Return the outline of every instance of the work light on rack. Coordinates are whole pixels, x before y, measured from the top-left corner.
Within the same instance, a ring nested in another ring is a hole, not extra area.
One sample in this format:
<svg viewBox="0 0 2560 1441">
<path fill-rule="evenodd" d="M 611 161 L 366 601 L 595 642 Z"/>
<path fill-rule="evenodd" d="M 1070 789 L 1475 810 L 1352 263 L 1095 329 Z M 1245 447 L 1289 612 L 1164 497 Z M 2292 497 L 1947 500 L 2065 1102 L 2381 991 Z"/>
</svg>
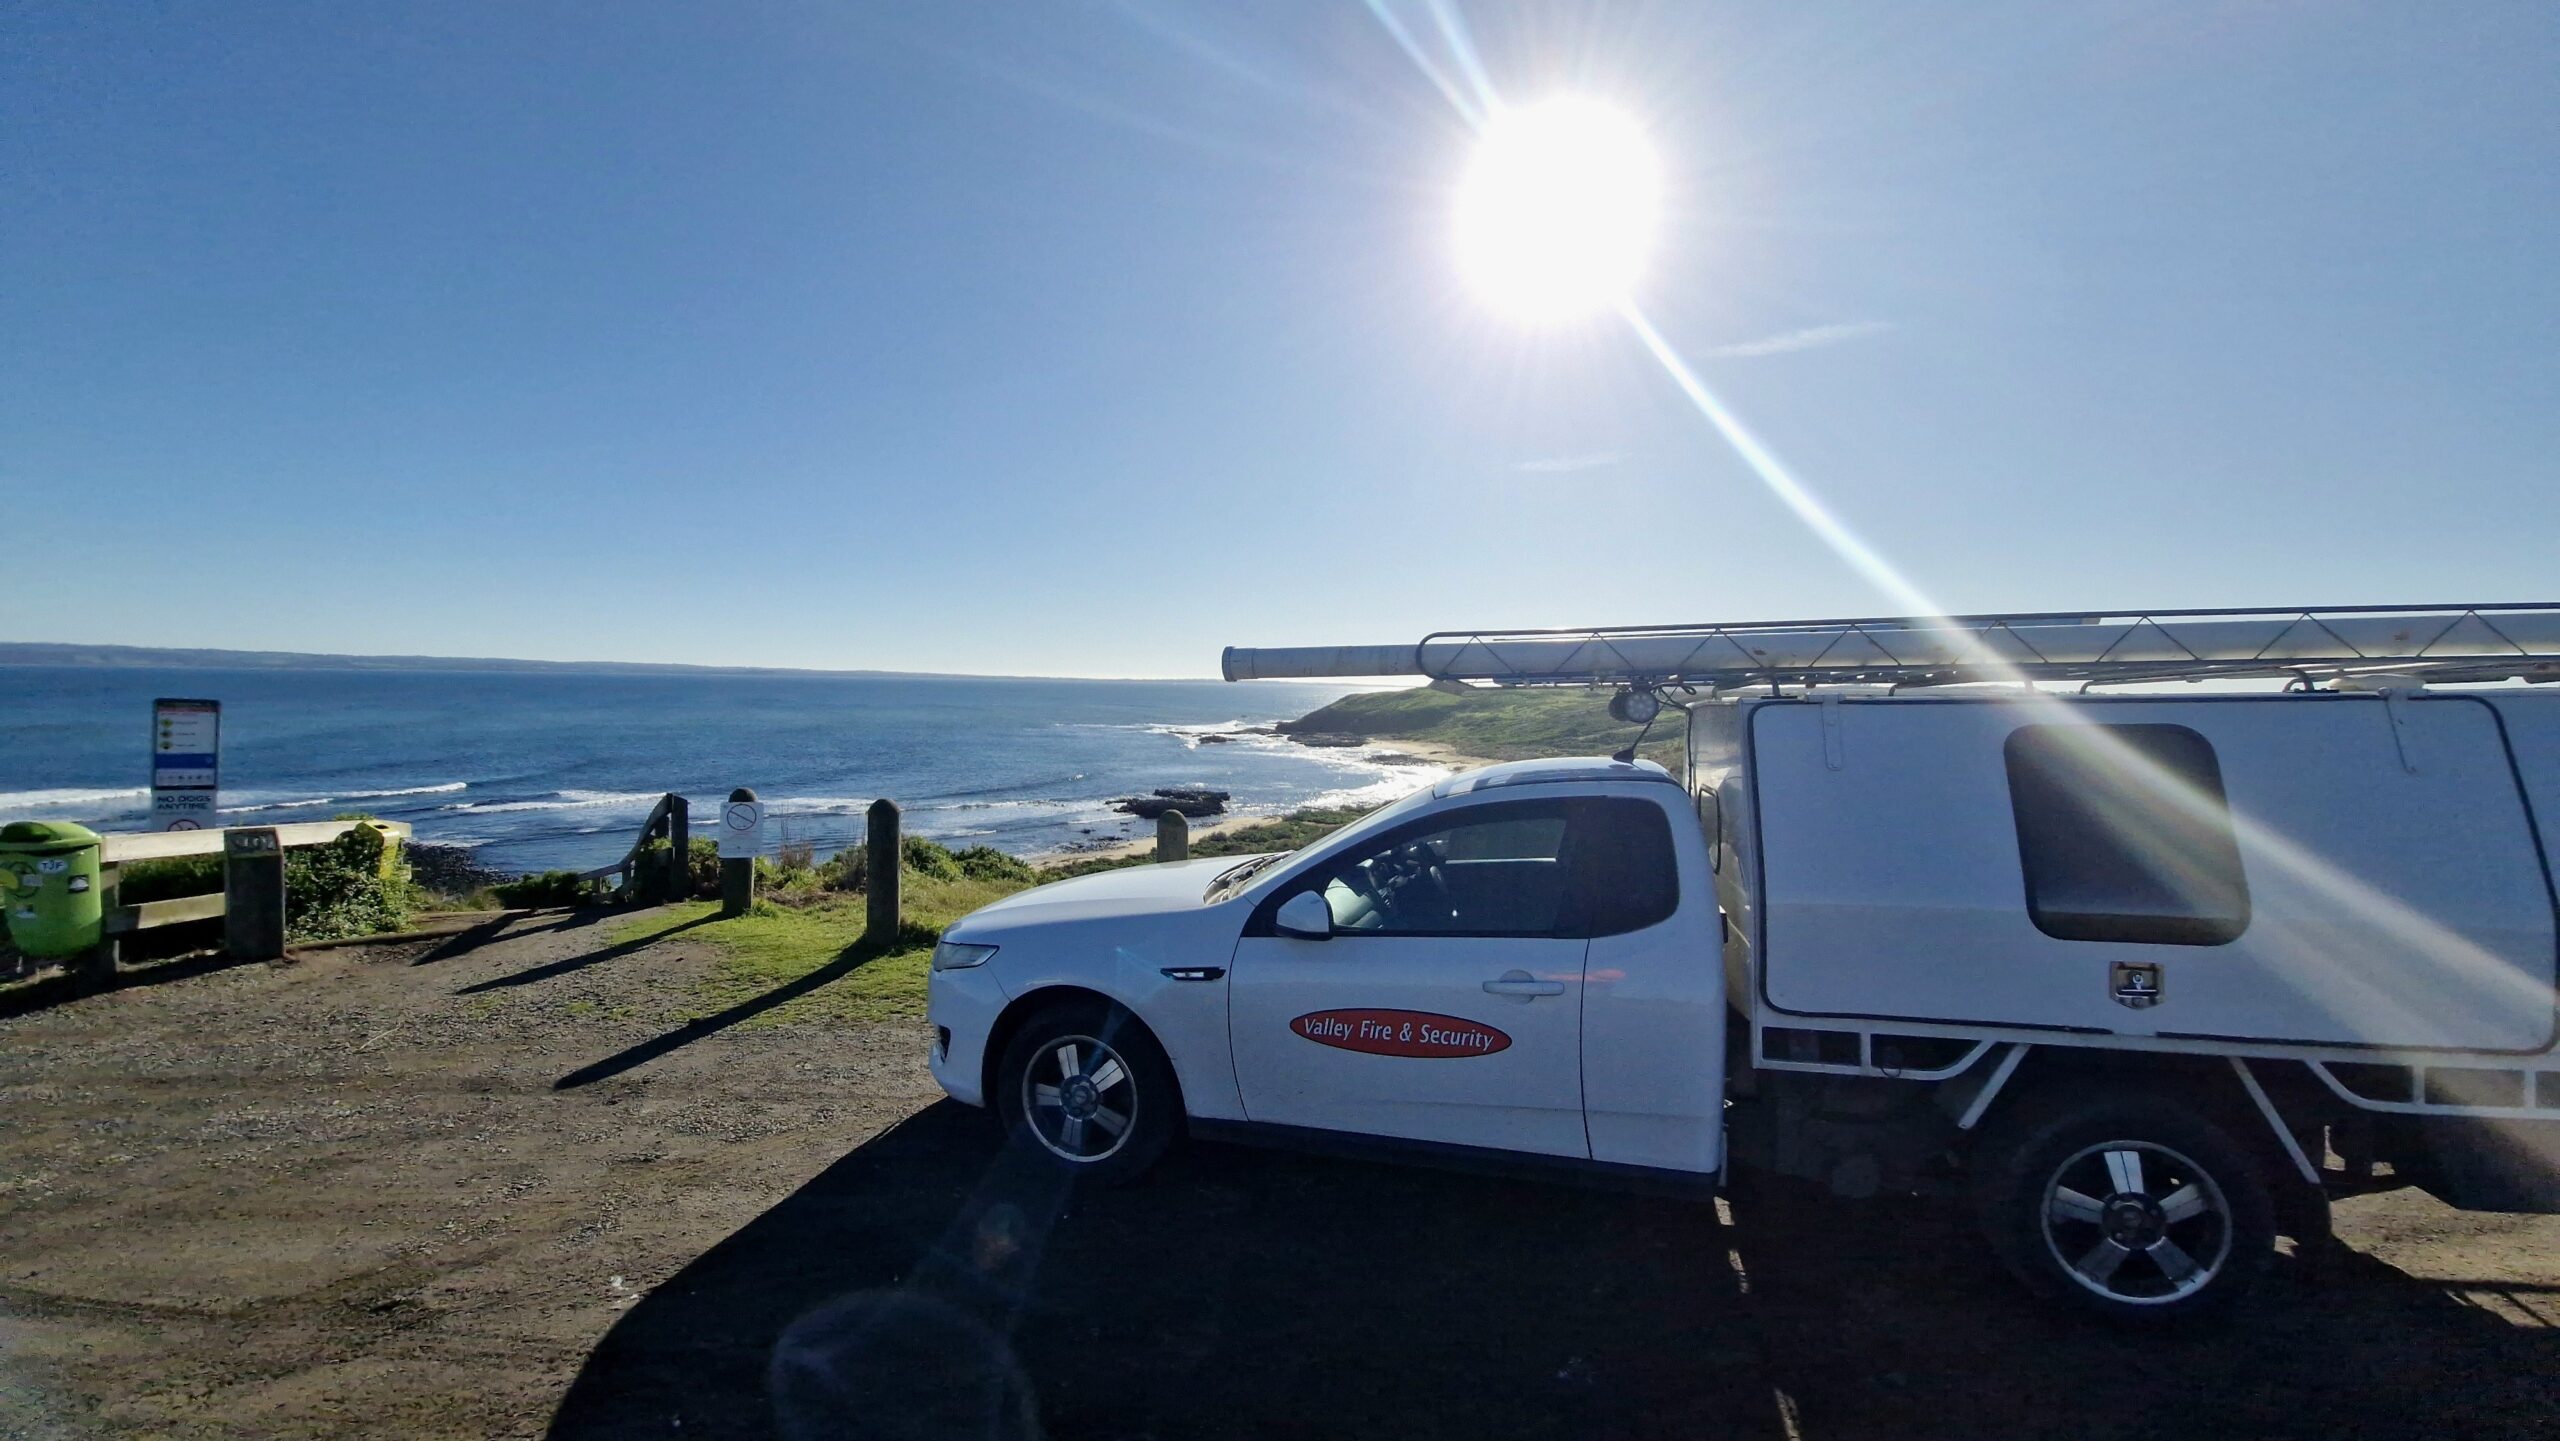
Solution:
<svg viewBox="0 0 2560 1441">
<path fill-rule="evenodd" d="M 1621 723 L 1640 725 L 1640 730 L 1635 739 L 1613 755 L 1613 759 L 1622 763 L 1632 763 L 1662 708 L 1662 700 L 1651 685 L 1640 683 L 1621 690 L 1610 699 L 1608 709 L 1610 716 Z"/>
</svg>

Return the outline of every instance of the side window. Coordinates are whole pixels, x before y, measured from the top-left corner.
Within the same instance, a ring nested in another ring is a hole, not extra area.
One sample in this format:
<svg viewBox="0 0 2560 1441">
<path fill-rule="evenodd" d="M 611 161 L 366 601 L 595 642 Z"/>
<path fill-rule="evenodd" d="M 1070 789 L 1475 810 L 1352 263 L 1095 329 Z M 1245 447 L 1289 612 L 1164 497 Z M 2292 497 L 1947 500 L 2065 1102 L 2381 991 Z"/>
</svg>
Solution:
<svg viewBox="0 0 2560 1441">
<path fill-rule="evenodd" d="M 1575 879 L 1573 917 L 1577 934 L 1599 937 L 1637 931 L 1669 919 L 1679 901 L 1677 866 L 1668 815 L 1660 805 L 1631 798 L 1589 799 L 1576 803 L 1572 852 Z"/>
<path fill-rule="evenodd" d="M 1561 801 L 1473 806 L 1443 822 L 1405 829 L 1330 866 L 1316 885 L 1327 901 L 1338 934 L 1553 936 L 1563 928 L 1566 893 L 1564 857 L 1569 812 Z"/>
<path fill-rule="evenodd" d="M 2162 724 L 2029 725 L 2012 732 L 2003 746 L 2030 917 L 2044 934 L 2067 940 L 2218 945 L 2240 936 L 2250 920 L 2250 902 L 2216 756 L 2208 740 L 2188 727 Z"/>
</svg>

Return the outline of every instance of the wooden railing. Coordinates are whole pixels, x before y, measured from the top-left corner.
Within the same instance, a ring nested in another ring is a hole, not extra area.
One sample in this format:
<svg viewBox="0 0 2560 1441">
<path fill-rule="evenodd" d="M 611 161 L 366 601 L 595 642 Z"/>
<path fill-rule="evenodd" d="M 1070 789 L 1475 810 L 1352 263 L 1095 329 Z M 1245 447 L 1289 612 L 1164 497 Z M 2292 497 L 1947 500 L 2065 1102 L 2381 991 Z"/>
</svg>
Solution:
<svg viewBox="0 0 2560 1441">
<path fill-rule="evenodd" d="M 636 887 L 639 861 L 652 840 L 663 838 L 669 842 L 668 869 L 664 877 L 666 899 L 683 899 L 690 891 L 690 843 L 689 802 L 681 795 L 666 792 L 651 811 L 629 851 L 615 863 L 580 874 L 599 893 L 612 898 L 628 899 Z M 609 876 L 615 883 L 609 890 L 602 884 Z"/>
<path fill-rule="evenodd" d="M 117 937 L 184 922 L 222 918 L 226 923 L 225 951 L 241 959 L 274 959 L 283 953 L 284 890 L 283 853 L 289 849 L 325 844 L 364 824 L 380 828 L 390 837 L 407 840 L 413 828 L 402 822 L 332 821 L 271 826 L 105 835 L 100 838 L 100 887 L 106 945 L 99 960 L 112 966 Z M 132 904 L 118 901 L 121 867 L 135 862 L 208 855 L 224 855 L 224 888 L 219 892 Z"/>
</svg>

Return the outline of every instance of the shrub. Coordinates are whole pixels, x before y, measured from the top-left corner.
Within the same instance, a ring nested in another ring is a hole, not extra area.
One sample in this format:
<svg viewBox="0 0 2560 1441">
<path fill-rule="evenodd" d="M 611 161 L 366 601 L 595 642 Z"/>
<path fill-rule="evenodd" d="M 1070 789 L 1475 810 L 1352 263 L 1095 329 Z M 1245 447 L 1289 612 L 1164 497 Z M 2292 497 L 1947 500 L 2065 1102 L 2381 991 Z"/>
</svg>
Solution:
<svg viewBox="0 0 2560 1441">
<path fill-rule="evenodd" d="M 668 896 L 666 859 L 670 844 L 664 837 L 654 837 L 643 844 L 632 875 L 632 897 L 640 903 L 653 904 L 673 899 L 714 898 L 719 894 L 719 860 L 717 842 L 708 836 L 690 837 L 684 896 Z M 573 900 L 535 904 L 574 904 Z"/>
<path fill-rule="evenodd" d="M 827 889 L 842 892 L 857 892 L 864 889 L 867 878 L 867 846 L 856 845 L 838 853 L 819 868 L 820 881 Z"/>
<path fill-rule="evenodd" d="M 218 854 L 130 862 L 120 868 L 116 897 L 119 904 L 132 905 L 153 901 L 219 892 L 224 889 L 223 858 Z"/>
<path fill-rule="evenodd" d="M 805 844 L 786 843 L 776 857 L 757 857 L 754 862 L 760 895 L 778 905 L 793 907 L 810 905 L 821 899 L 827 888 L 824 877 L 814 864 L 814 851 Z"/>
<path fill-rule="evenodd" d="M 286 853 L 286 924 L 288 936 L 296 940 L 314 940 L 396 932 L 408 924 L 412 902 L 410 874 L 397 846 L 372 825 L 359 825 L 326 844 L 294 849 Z"/>
<path fill-rule="evenodd" d="M 939 844 L 923 837 L 908 836 L 902 839 L 901 859 L 904 869 L 930 878 L 942 880 L 957 880 L 962 878 L 963 870 L 952 852 Z"/>
<path fill-rule="evenodd" d="M 936 880 L 973 880 L 1028 884 L 1037 878 L 1033 868 L 1018 858 L 986 845 L 975 845 L 956 852 L 924 837 L 903 837 L 901 849 L 905 871 Z M 868 874 L 867 846 L 856 844 L 818 866 L 819 882 L 827 889 L 846 892 L 865 890 Z"/>
<path fill-rule="evenodd" d="M 1034 869 L 1021 859 L 986 845 L 974 845 L 951 854 L 964 876 L 975 880 L 1021 883 L 1029 883 L 1036 879 Z"/>
</svg>

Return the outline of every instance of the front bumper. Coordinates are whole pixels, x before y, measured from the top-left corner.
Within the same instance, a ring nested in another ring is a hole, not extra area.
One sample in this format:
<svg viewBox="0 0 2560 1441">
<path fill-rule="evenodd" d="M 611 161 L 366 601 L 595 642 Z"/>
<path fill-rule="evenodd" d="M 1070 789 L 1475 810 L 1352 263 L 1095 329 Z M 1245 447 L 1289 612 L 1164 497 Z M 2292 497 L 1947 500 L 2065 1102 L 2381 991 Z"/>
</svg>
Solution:
<svg viewBox="0 0 2560 1441">
<path fill-rule="evenodd" d="M 992 966 L 984 965 L 965 969 L 933 972 L 928 980 L 928 1019 L 934 1029 L 928 1070 L 950 1098 L 975 1107 L 986 1104 L 983 1081 L 988 1038 L 1009 997 L 991 973 Z"/>
</svg>

